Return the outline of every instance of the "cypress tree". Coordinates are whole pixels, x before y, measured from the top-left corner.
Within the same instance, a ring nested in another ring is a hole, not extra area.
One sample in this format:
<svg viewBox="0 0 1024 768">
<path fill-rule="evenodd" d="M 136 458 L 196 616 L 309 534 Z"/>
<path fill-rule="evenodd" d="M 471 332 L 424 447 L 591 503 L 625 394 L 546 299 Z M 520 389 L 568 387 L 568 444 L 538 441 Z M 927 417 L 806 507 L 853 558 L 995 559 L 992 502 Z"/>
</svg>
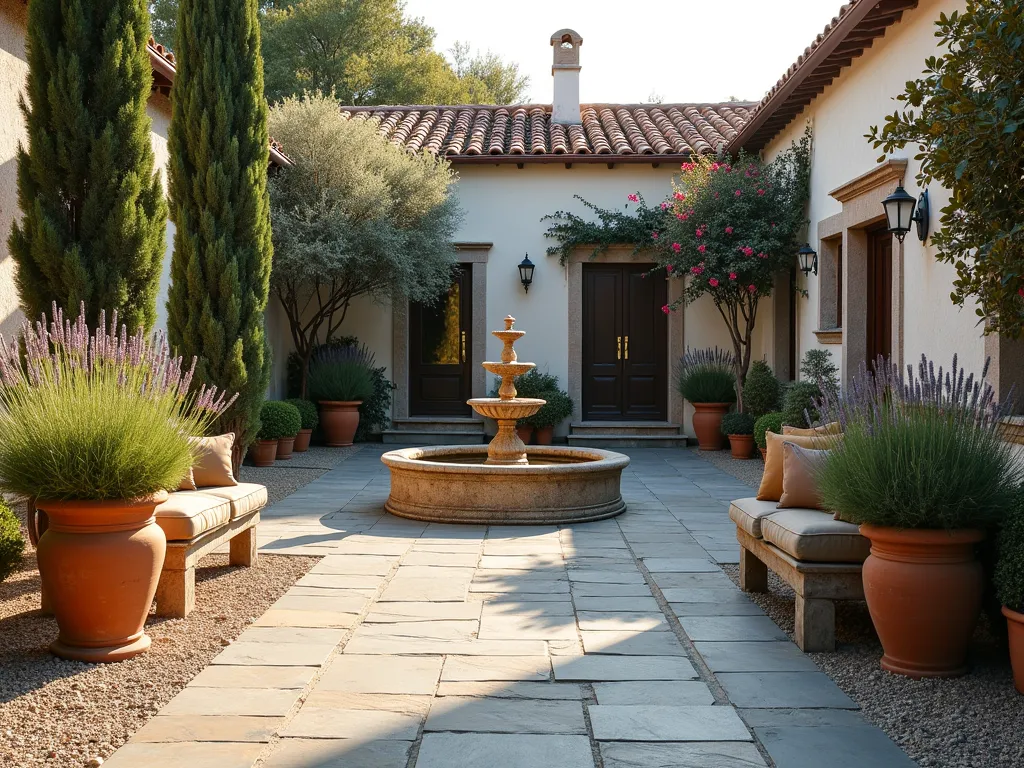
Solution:
<svg viewBox="0 0 1024 768">
<path fill-rule="evenodd" d="M 156 298 L 165 243 L 167 209 L 149 135 L 152 122 L 145 111 L 153 82 L 147 46 L 150 30 L 147 4 L 142 0 L 34 0 L 29 4 L 27 42 L 29 72 L 26 93 L 19 104 L 27 125 L 28 147 L 19 146 L 17 161 L 18 199 L 23 216 L 10 233 L 8 244 L 16 267 L 15 279 L 24 313 L 35 320 L 55 302 L 75 314 L 80 302 L 85 302 L 90 322 L 95 323 L 99 310 L 116 310 L 129 328 L 151 328 L 156 318 Z"/>
<path fill-rule="evenodd" d="M 234 406 L 221 419 L 219 429 L 236 433 L 235 467 L 259 426 L 259 411 L 270 377 L 270 353 L 264 327 L 264 313 L 268 299 L 272 253 L 267 173 L 270 151 L 256 0 L 182 0 L 179 8 L 176 49 L 178 69 L 172 92 L 173 113 L 169 132 L 171 217 L 176 227 L 168 304 L 168 339 L 180 355 L 198 357 L 197 379 L 240 395 Z"/>
</svg>

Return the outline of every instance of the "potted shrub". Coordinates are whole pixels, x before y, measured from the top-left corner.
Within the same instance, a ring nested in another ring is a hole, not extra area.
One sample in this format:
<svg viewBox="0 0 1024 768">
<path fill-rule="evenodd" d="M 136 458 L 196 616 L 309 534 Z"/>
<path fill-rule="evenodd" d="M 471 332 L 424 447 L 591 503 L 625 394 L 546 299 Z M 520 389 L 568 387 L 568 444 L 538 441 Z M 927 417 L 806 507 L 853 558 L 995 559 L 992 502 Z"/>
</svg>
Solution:
<svg viewBox="0 0 1024 768">
<path fill-rule="evenodd" d="M 537 413 L 527 419 L 528 423 L 536 429 L 537 445 L 552 445 L 554 427 L 571 416 L 573 408 L 573 402 L 567 393 L 557 389 L 540 392 L 537 396 L 547 402 L 539 409 Z"/>
<path fill-rule="evenodd" d="M 155 509 L 184 478 L 197 457 L 188 436 L 202 434 L 229 404 L 211 388 L 189 395 L 192 371 L 171 355 L 161 334 L 149 341 L 141 330 L 132 337 L 117 327 L 115 314 L 108 329 L 103 312 L 95 333 L 90 333 L 83 309 L 73 325 L 57 310 L 48 329 L 44 321 L 24 328 L 20 340 L 0 346 L 0 474 L 3 491 L 35 499 L 35 506 L 48 516 L 48 528 L 40 535 L 37 552 L 42 588 L 59 626 L 59 636 L 50 649 L 59 656 L 89 662 L 119 661 L 140 654 L 151 645 L 144 628 L 164 560 L 167 539 L 155 520 Z"/>
<path fill-rule="evenodd" d="M 517 392 L 517 397 L 530 398 L 541 398 L 543 393 L 558 389 L 558 377 L 535 368 L 513 379 Z M 521 441 L 526 445 L 530 444 L 535 430 L 535 423 L 532 418 L 517 420 L 516 431 Z M 498 397 L 498 391 L 501 383 L 501 379 L 495 379 L 489 394 L 490 397 Z"/>
<path fill-rule="evenodd" d="M 681 361 L 677 373 L 677 386 L 680 394 L 694 406 L 693 427 L 701 450 L 721 450 L 723 443 L 721 428 L 722 419 L 736 401 L 736 382 L 733 355 L 716 347 L 712 349 L 687 350 Z"/>
<path fill-rule="evenodd" d="M 807 428 L 818 419 L 818 412 L 815 406 L 816 401 L 822 396 L 821 390 L 817 384 L 809 380 L 792 381 L 787 387 L 783 398 L 782 417 L 782 424 L 799 428 Z"/>
<path fill-rule="evenodd" d="M 260 412 L 260 426 L 255 440 L 250 447 L 249 452 L 250 457 L 256 467 L 268 467 L 273 465 L 278 453 L 279 442 L 281 438 L 285 437 L 293 423 L 292 419 L 294 407 L 280 401 L 265 401 L 261 407 Z"/>
<path fill-rule="evenodd" d="M 994 580 L 1003 615 L 1007 618 L 1009 650 L 1015 686 L 1018 692 L 1024 693 L 1024 487 L 1018 491 L 1014 504 L 1008 510 L 998 538 L 998 557 L 995 568 Z"/>
<path fill-rule="evenodd" d="M 722 418 L 721 432 L 729 437 L 732 459 L 750 459 L 754 446 L 753 432 L 755 423 L 753 417 L 746 413 L 728 413 Z"/>
<path fill-rule="evenodd" d="M 359 406 L 374 394 L 374 387 L 372 373 L 374 358 L 365 345 L 340 347 L 323 347 L 311 364 L 308 379 L 308 390 L 311 399 L 318 401 L 320 408 L 320 423 L 324 433 L 326 445 L 333 447 L 350 446 L 358 428 L 360 415 Z"/>
<path fill-rule="evenodd" d="M 763 460 L 766 456 L 767 445 L 766 440 L 766 432 L 770 431 L 776 434 L 782 434 L 782 422 L 783 414 L 777 411 L 765 414 L 756 420 L 754 426 L 753 437 Z"/>
<path fill-rule="evenodd" d="M 319 418 L 316 405 L 310 401 L 300 398 L 291 398 L 286 401 L 295 407 L 299 411 L 301 422 L 301 427 L 295 438 L 293 448 L 294 452 L 306 452 L 309 447 L 312 433 L 319 422 Z"/>
<path fill-rule="evenodd" d="M 1021 475 L 1009 445 L 1000 441 L 999 422 L 1006 407 L 996 406 L 992 388 L 981 379 L 966 377 L 954 358 L 951 372 L 937 371 L 923 357 L 917 373 L 906 376 L 893 364 L 879 363 L 873 376 L 863 367 L 842 398 L 826 393 L 819 407 L 825 421 L 839 421 L 844 437 L 835 441 L 817 479 L 825 507 L 847 521 L 859 523 L 861 533 L 871 541 L 871 552 L 863 567 L 864 596 L 884 650 L 881 666 L 889 671 L 914 677 L 953 676 L 965 672 L 968 645 L 982 604 L 982 568 L 975 551 L 987 528 L 1012 505 Z"/>
<path fill-rule="evenodd" d="M 754 360 L 744 382 L 742 391 L 744 412 L 757 419 L 768 413 L 778 411 L 781 405 L 782 397 L 782 386 L 766 362 L 762 360 Z"/>
<path fill-rule="evenodd" d="M 282 429 L 285 433 L 279 437 L 276 459 L 281 460 L 291 460 L 295 441 L 302 426 L 302 419 L 300 411 L 294 404 L 285 401 L 281 403 L 285 407 L 280 410 Z"/>
</svg>

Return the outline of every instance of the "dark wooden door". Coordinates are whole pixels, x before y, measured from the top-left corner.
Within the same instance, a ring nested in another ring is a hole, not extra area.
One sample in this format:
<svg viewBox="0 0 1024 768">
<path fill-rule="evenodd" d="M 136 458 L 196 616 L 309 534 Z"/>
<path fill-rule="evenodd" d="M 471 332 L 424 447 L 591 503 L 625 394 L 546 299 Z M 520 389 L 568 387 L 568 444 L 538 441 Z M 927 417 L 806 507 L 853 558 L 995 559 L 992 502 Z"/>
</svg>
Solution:
<svg viewBox="0 0 1024 768">
<path fill-rule="evenodd" d="M 643 277 L 652 265 L 595 265 L 584 265 L 583 298 L 583 361 L 582 404 L 583 418 L 587 420 L 666 420 L 667 414 L 667 317 L 661 308 L 667 303 L 667 283 L 662 277 Z"/>
<path fill-rule="evenodd" d="M 471 396 L 471 366 L 468 355 L 472 347 L 471 330 L 471 264 L 464 264 L 454 278 L 447 295 L 440 298 L 432 305 L 410 302 L 409 318 L 410 394 L 410 414 L 414 416 L 470 416 L 472 411 L 466 403 Z"/>
<path fill-rule="evenodd" d="M 866 353 L 869 369 L 879 356 L 889 359 L 891 355 L 892 321 L 892 235 L 883 229 L 869 234 L 867 269 L 867 334 Z"/>
</svg>

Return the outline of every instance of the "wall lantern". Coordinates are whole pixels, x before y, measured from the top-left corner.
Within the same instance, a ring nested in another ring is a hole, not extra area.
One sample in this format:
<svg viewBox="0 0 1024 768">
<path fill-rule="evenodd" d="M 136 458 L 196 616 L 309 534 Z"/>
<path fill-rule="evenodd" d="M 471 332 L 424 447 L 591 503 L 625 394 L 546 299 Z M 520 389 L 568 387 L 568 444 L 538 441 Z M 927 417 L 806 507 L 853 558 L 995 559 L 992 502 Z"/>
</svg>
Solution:
<svg viewBox="0 0 1024 768">
<path fill-rule="evenodd" d="M 526 291 L 527 293 L 533 281 L 535 266 L 530 260 L 528 254 L 518 266 L 521 283 Z"/>
<path fill-rule="evenodd" d="M 882 201 L 888 224 L 888 231 L 896 236 L 899 241 L 903 243 L 905 236 L 911 230 L 912 223 L 916 223 L 918 237 L 922 242 L 926 240 L 928 235 L 929 202 L 927 189 L 922 193 L 917 201 L 899 185 L 893 193 Z"/>
<path fill-rule="evenodd" d="M 810 246 L 808 242 L 798 250 L 799 262 L 799 267 L 804 274 L 809 275 L 812 271 L 815 276 L 818 272 L 818 263 L 817 254 Z"/>
</svg>

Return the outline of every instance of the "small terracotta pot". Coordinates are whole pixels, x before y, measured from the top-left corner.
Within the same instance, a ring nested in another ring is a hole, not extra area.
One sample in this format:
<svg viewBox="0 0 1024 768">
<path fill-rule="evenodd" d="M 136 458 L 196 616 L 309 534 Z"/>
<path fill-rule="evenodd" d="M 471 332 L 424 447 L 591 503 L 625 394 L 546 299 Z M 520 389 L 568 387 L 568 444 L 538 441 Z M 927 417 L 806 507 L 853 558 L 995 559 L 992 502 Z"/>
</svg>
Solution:
<svg viewBox="0 0 1024 768">
<path fill-rule="evenodd" d="M 722 450 L 725 437 L 721 432 L 721 423 L 723 417 L 733 405 L 729 403 L 691 403 L 694 407 L 693 426 L 700 450 L 709 451 Z"/>
<path fill-rule="evenodd" d="M 551 445 L 553 440 L 553 426 L 544 426 L 536 429 L 536 441 L 538 445 Z"/>
<path fill-rule="evenodd" d="M 276 460 L 291 460 L 296 436 L 291 436 L 289 437 L 283 437 L 279 438 L 276 454 Z"/>
<path fill-rule="evenodd" d="M 360 415 L 358 410 L 362 401 L 319 401 L 320 411 L 320 422 L 325 438 L 326 445 L 332 447 L 344 447 L 353 445 L 353 439 L 359 423 Z"/>
<path fill-rule="evenodd" d="M 293 451 L 297 452 L 306 452 L 308 449 L 310 444 L 312 429 L 301 429 L 294 439 Z"/>
<path fill-rule="evenodd" d="M 252 461 L 254 466 L 259 467 L 269 467 L 273 465 L 278 451 L 278 440 L 258 440 L 249 447 L 249 457 Z"/>
<path fill-rule="evenodd" d="M 731 453 L 733 459 L 749 460 L 752 456 L 754 445 L 753 435 L 731 435 L 728 436 L 730 441 Z"/>
<path fill-rule="evenodd" d="M 139 655 L 150 647 L 151 641 L 143 630 L 156 590 L 166 551 L 166 537 L 155 521 L 155 507 L 167 499 L 167 491 L 152 496 L 134 501 L 36 501 L 36 505 L 48 515 L 48 527 L 40 537 L 37 553 L 43 591 L 58 623 L 59 636 L 49 649 L 60 657 L 94 663 L 119 661 Z"/>
<path fill-rule="evenodd" d="M 516 431 L 519 438 L 525 445 L 529 445 L 534 432 L 534 427 L 527 425 L 516 427 Z"/>
<path fill-rule="evenodd" d="M 1018 692 L 1024 694 L 1024 615 L 1003 606 L 1002 613 L 1007 618 L 1009 647 L 1015 687 Z"/>
<path fill-rule="evenodd" d="M 767 452 L 766 448 L 761 448 L 763 447 L 758 446 L 758 450 L 761 456 L 762 460 L 766 460 Z"/>
<path fill-rule="evenodd" d="M 985 536 L 982 530 L 965 529 L 948 531 L 900 529 L 863 524 L 859 531 L 871 541 L 871 552 L 862 569 L 866 603 L 884 651 L 880 666 L 889 671 L 914 678 L 958 676 L 965 673 L 968 647 L 981 609 L 983 577 L 981 564 L 975 559 L 975 547 Z"/>
</svg>

